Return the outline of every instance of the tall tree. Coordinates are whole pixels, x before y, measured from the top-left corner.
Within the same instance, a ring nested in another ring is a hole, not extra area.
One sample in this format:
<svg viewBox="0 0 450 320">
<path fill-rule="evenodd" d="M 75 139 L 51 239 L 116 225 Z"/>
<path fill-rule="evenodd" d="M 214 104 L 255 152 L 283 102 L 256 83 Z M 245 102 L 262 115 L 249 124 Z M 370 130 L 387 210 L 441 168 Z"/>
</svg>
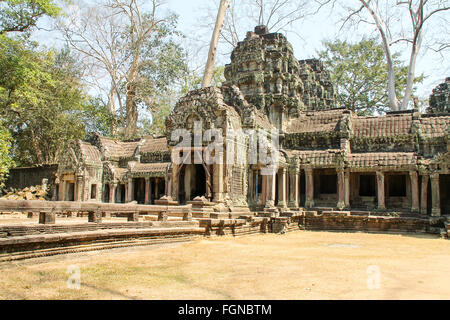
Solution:
<svg viewBox="0 0 450 320">
<path fill-rule="evenodd" d="M 386 85 L 388 77 L 383 47 L 376 39 L 364 39 L 357 43 L 350 43 L 338 40 L 332 41 L 325 41 L 323 50 L 319 52 L 319 56 L 331 71 L 331 81 L 337 85 L 337 96 L 338 102 L 342 107 L 346 107 L 361 115 L 370 115 L 389 111 L 389 100 Z M 399 58 L 399 53 L 394 53 L 392 57 L 395 71 L 395 81 L 396 95 L 400 97 L 406 86 L 408 74 L 408 67 L 403 65 Z M 423 77 L 421 76 L 415 79 L 416 83 L 422 81 Z"/>
<path fill-rule="evenodd" d="M 115 114 L 115 104 L 117 100 L 125 122 L 124 138 L 134 138 L 138 133 L 138 107 L 141 106 L 153 112 L 157 110 L 157 95 L 168 88 L 184 70 L 183 53 L 180 47 L 174 40 L 177 16 L 173 15 L 159 15 L 161 1 L 153 0 L 148 3 L 136 0 L 109 0 L 105 2 L 98 2 L 90 6 L 83 6 L 80 14 L 71 15 L 60 23 L 60 28 L 71 47 L 81 53 L 84 57 L 86 62 L 94 66 L 94 70 L 103 70 L 106 75 L 107 82 L 93 75 L 94 80 L 101 83 L 108 88 L 109 106 L 112 114 Z"/>
<path fill-rule="evenodd" d="M 442 14 L 450 9 L 450 4 L 448 0 L 396 0 L 395 2 L 388 0 L 354 0 L 355 5 L 346 7 L 349 13 L 343 22 L 351 21 L 357 24 L 362 22 L 372 24 L 378 32 L 383 45 L 384 52 L 387 65 L 388 78 L 389 106 L 393 111 L 406 109 L 411 101 L 411 97 L 415 75 L 416 62 L 420 51 L 423 46 L 424 39 L 425 27 L 430 25 L 433 20 L 437 23 L 433 25 L 433 31 L 439 33 L 438 29 L 442 26 L 447 32 L 449 23 L 448 18 Z M 392 46 L 397 43 L 406 43 L 410 50 L 408 66 L 408 74 L 406 86 L 400 102 L 397 93 L 395 78 L 395 73 Z M 448 38 L 446 41 L 434 50 L 441 50 L 448 49 Z M 336 0 L 315 0 L 323 4 L 336 3 Z M 409 20 L 409 29 L 401 28 L 404 20 Z M 357 7 L 355 3 L 360 3 Z"/>
</svg>

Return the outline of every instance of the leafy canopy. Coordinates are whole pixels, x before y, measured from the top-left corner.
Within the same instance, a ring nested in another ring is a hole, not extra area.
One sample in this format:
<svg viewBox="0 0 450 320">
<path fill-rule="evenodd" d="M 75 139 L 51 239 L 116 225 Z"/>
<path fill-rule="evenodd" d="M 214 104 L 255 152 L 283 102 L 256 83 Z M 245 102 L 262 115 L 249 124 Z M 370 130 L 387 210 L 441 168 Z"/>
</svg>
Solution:
<svg viewBox="0 0 450 320">
<path fill-rule="evenodd" d="M 60 8 L 56 5 L 54 0 L 0 0 L 0 34 L 4 34 L 10 32 L 22 32 L 27 31 L 31 28 L 36 26 L 38 19 L 44 16 L 57 17 L 60 13 Z"/>
<path fill-rule="evenodd" d="M 342 107 L 346 107 L 361 115 L 369 115 L 389 111 L 388 94 L 386 84 L 388 75 L 383 48 L 375 39 L 364 39 L 357 43 L 351 43 L 339 40 L 324 42 L 325 49 L 319 53 L 319 56 L 330 69 L 332 82 L 336 84 L 338 104 Z M 399 59 L 399 54 L 393 54 L 396 83 L 396 90 L 397 97 L 401 97 L 401 94 L 406 87 L 408 67 L 403 65 Z M 423 81 L 423 75 L 415 79 L 415 83 Z"/>
</svg>

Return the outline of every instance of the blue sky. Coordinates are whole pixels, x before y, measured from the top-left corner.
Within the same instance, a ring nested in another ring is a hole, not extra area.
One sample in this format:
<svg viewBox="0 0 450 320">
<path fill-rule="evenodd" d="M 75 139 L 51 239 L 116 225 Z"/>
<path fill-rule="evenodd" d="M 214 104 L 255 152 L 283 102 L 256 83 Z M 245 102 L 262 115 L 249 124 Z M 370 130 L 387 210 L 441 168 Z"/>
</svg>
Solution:
<svg viewBox="0 0 450 320">
<path fill-rule="evenodd" d="M 362 34 L 367 34 L 370 28 L 361 26 L 359 30 L 339 30 L 339 15 L 336 11 L 332 12 L 328 9 L 322 11 L 318 14 L 307 18 L 297 23 L 295 30 L 297 34 L 291 33 L 286 34 L 293 47 L 295 55 L 299 59 L 304 59 L 316 56 L 316 52 L 322 49 L 322 41 L 326 39 L 331 39 L 338 38 L 353 41 L 361 40 Z M 197 42 L 204 44 L 208 42 L 211 36 L 212 31 L 207 30 L 199 31 L 198 25 L 202 23 L 206 13 L 206 8 L 209 1 L 220 1 L 218 0 L 166 0 L 165 5 L 161 8 L 175 12 L 179 17 L 179 30 L 186 34 L 189 39 L 192 46 L 198 45 Z M 435 86 L 444 81 L 445 77 L 450 76 L 450 67 L 448 64 L 449 53 L 445 56 L 440 58 L 429 50 L 428 51 L 422 50 L 422 54 L 419 57 L 416 67 L 416 74 L 424 73 L 428 77 L 418 89 L 418 93 L 422 98 L 427 98 Z M 59 46 L 61 43 L 56 37 L 54 33 L 50 33 L 43 31 L 36 32 L 36 38 L 41 42 L 49 46 L 54 45 Z M 219 46 L 218 51 L 219 53 L 218 62 L 222 64 L 229 62 L 229 58 L 219 55 L 224 50 Z M 200 51 L 197 57 L 200 61 L 206 61 L 207 53 L 207 49 Z M 406 65 L 408 61 L 409 50 L 403 50 L 403 59 Z M 40 26 L 47 26 L 48 22 L 42 21 Z M 352 3 L 353 0 L 346 0 Z M 444 14 L 450 14 L 450 12 Z"/>
</svg>

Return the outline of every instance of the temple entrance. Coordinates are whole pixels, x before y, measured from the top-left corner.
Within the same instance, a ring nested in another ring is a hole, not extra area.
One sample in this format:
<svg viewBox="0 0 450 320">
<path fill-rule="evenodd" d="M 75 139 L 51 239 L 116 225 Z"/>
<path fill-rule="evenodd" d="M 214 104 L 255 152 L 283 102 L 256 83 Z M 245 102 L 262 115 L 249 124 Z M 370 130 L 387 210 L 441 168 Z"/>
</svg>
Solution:
<svg viewBox="0 0 450 320">
<path fill-rule="evenodd" d="M 133 179 L 134 189 L 134 200 L 137 201 L 138 204 L 144 204 L 145 202 L 145 179 L 143 178 L 135 178 Z"/>
<path fill-rule="evenodd" d="M 66 199 L 64 200 L 70 201 L 74 201 L 74 195 L 75 187 L 75 183 L 69 182 L 67 184 L 67 190 Z"/>
<path fill-rule="evenodd" d="M 441 215 L 446 215 L 450 214 L 450 175 L 448 174 L 440 174 L 439 178 L 440 198 Z"/>
<path fill-rule="evenodd" d="M 181 169 L 179 176 L 179 195 L 178 193 L 179 202 L 183 204 L 187 201 L 191 200 L 198 196 L 206 196 L 207 186 L 206 174 L 206 170 L 202 164 L 185 164 Z"/>
</svg>

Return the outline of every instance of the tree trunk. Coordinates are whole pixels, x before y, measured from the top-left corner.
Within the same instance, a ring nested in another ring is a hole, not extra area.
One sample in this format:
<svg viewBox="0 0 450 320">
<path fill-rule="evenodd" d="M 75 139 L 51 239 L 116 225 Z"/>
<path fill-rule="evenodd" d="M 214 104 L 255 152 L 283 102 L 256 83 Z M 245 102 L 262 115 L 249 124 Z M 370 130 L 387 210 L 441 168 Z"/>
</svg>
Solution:
<svg viewBox="0 0 450 320">
<path fill-rule="evenodd" d="M 406 110 L 408 106 L 409 102 L 411 98 L 413 84 L 414 82 L 415 70 L 415 66 L 418 54 L 420 49 L 422 38 L 422 33 L 420 30 L 419 33 L 417 37 L 417 40 L 413 43 L 411 51 L 410 61 L 408 69 L 408 75 L 404 98 L 403 98 L 401 106 L 401 110 Z"/>
<path fill-rule="evenodd" d="M 211 81 L 213 73 L 215 57 L 216 57 L 217 46 L 220 34 L 223 24 L 226 11 L 229 5 L 230 0 L 221 0 L 215 26 L 211 40 L 208 56 L 207 62 L 205 67 L 205 71 L 202 83 L 202 88 L 210 86 Z"/>
</svg>

